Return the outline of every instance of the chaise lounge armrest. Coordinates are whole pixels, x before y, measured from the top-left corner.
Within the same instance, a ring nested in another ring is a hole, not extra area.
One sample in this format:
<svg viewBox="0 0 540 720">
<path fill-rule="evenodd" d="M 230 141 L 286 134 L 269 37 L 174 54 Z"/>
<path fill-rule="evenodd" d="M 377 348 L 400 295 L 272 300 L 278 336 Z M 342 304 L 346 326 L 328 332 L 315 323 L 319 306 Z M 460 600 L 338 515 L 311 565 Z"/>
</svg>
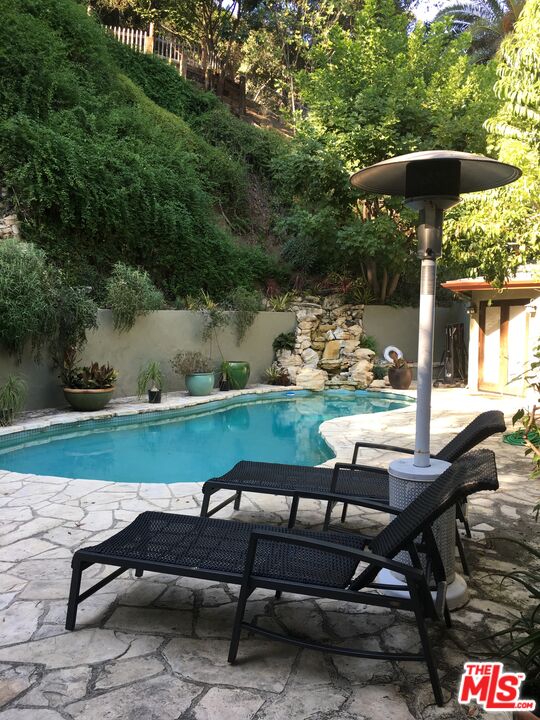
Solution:
<svg viewBox="0 0 540 720">
<path fill-rule="evenodd" d="M 278 533 L 271 531 L 253 530 L 251 534 L 244 569 L 243 584 L 248 583 L 249 579 L 253 574 L 253 567 L 256 559 L 257 547 L 259 540 L 292 544 L 303 547 L 308 547 L 330 553 L 343 555 L 353 558 L 358 562 L 364 562 L 371 566 L 382 569 L 386 569 L 401 574 L 415 583 L 424 579 L 424 574 L 421 570 L 410 565 L 348 546 L 319 539 L 296 535 L 292 533 Z M 265 576 L 257 573 L 257 578 Z"/>
<path fill-rule="evenodd" d="M 354 450 L 352 459 L 352 463 L 355 464 L 358 456 L 358 450 L 361 448 L 365 448 L 378 449 L 409 454 L 414 454 L 414 449 L 380 443 L 364 442 L 359 441 L 354 444 Z"/>
<path fill-rule="evenodd" d="M 368 509 L 378 510 L 396 515 L 400 513 L 401 509 L 396 508 L 375 498 L 371 499 L 368 495 L 364 498 L 355 494 L 349 495 L 336 489 L 339 478 L 339 474 L 341 470 L 352 471 L 365 471 L 377 475 L 387 475 L 387 471 L 383 469 L 352 463 L 337 462 L 334 466 L 330 490 L 330 492 L 316 496 L 316 493 L 310 493 L 311 498 L 323 500 L 330 500 L 336 502 L 352 502 L 356 505 Z"/>
</svg>

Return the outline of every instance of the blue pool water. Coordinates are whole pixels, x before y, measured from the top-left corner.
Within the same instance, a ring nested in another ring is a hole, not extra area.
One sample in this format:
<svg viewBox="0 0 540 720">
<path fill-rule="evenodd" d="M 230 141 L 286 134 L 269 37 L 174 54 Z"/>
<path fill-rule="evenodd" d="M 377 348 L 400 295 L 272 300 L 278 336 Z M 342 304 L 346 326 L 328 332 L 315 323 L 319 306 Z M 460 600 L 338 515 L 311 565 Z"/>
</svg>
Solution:
<svg viewBox="0 0 540 720">
<path fill-rule="evenodd" d="M 388 411 L 406 406 L 411 401 L 398 395 L 365 392 L 329 391 L 318 393 L 296 391 L 257 395 L 247 395 L 184 409 L 102 420 L 92 420 L 71 425 L 69 431 L 63 426 L 27 433 L 17 440 L 2 439 L 0 446 L 0 468 L 19 472 L 67 477 L 134 482 L 186 482 L 203 481 L 224 473 L 240 460 L 257 460 L 308 465 L 315 465 L 334 457 L 317 430 L 324 420 L 342 416 Z"/>
</svg>

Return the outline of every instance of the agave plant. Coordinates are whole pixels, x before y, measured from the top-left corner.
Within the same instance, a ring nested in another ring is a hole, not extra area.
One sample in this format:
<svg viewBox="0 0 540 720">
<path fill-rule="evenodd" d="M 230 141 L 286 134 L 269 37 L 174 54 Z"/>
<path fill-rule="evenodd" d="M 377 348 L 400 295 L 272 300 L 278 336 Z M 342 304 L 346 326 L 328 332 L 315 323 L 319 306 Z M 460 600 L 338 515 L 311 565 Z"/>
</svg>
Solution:
<svg viewBox="0 0 540 720">
<path fill-rule="evenodd" d="M 279 295 L 271 296 L 267 298 L 267 305 L 272 311 L 277 312 L 284 312 L 288 310 L 293 300 L 293 293 L 289 292 L 285 292 L 284 294 Z"/>
</svg>

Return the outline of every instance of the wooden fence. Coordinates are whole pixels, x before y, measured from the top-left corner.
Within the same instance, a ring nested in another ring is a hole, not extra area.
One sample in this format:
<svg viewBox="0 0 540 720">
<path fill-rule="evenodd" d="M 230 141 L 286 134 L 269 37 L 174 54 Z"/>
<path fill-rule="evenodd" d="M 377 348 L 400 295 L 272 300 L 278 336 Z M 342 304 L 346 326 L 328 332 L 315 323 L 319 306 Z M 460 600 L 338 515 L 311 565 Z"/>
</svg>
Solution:
<svg viewBox="0 0 540 720">
<path fill-rule="evenodd" d="M 221 64 L 217 56 L 212 53 L 205 52 L 201 47 L 184 43 L 174 36 L 162 31 L 156 32 L 152 22 L 147 31 L 121 27 L 104 26 L 106 30 L 120 42 L 141 53 L 153 54 L 165 60 L 170 64 L 175 66 L 181 76 L 214 91 L 224 101 L 230 105 L 232 110 L 240 114 L 245 114 L 246 109 L 245 86 L 245 78 L 241 77 L 237 80 L 226 76 L 223 72 Z"/>
</svg>

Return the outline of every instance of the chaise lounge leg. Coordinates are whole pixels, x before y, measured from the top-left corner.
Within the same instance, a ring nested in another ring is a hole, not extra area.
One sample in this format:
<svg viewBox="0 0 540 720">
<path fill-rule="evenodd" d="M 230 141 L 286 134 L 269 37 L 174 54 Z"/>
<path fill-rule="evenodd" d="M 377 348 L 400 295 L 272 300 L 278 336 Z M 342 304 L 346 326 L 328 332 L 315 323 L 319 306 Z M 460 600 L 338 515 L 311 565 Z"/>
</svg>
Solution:
<svg viewBox="0 0 540 720">
<path fill-rule="evenodd" d="M 212 494 L 208 492 L 204 492 L 203 497 L 203 502 L 201 508 L 200 516 L 203 517 L 207 517 L 208 513 L 209 505 L 211 495 Z"/>
<path fill-rule="evenodd" d="M 464 526 L 467 538 L 471 538 L 472 537 L 469 523 L 465 515 L 464 504 L 458 502 L 456 505 L 456 512 L 457 518 L 461 521 Z"/>
<path fill-rule="evenodd" d="M 444 704 L 443 696 L 437 669 L 434 660 L 431 644 L 425 622 L 424 614 L 418 589 L 414 583 L 408 583 L 409 592 L 412 600 L 424 656 L 432 686 L 435 700 L 438 706 L 442 707 Z"/>
<path fill-rule="evenodd" d="M 239 489 L 236 493 L 234 503 L 234 510 L 238 510 L 240 509 L 240 505 L 242 493 Z"/>
<path fill-rule="evenodd" d="M 332 512 L 334 505 L 333 501 L 328 501 L 325 516 L 323 528 L 325 531 L 328 530 L 330 524 Z"/>
<path fill-rule="evenodd" d="M 87 564 L 74 560 L 72 564 L 72 573 L 65 628 L 70 631 L 73 631 L 75 627 L 82 574 Z"/>
<path fill-rule="evenodd" d="M 462 540 L 456 522 L 456 544 L 458 551 L 462 567 L 465 575 L 470 576 L 470 571 L 469 566 Z"/>
<path fill-rule="evenodd" d="M 343 506 L 341 517 L 341 523 L 344 523 L 346 519 L 348 508 L 348 503 L 344 503 Z"/>
<path fill-rule="evenodd" d="M 145 572 L 141 569 L 137 569 L 139 568 L 135 569 L 135 577 L 139 578 L 143 577 L 143 572 Z"/>
<path fill-rule="evenodd" d="M 240 639 L 243 618 L 247 601 L 254 588 L 250 591 L 244 584 L 241 588 L 238 601 L 231 638 L 231 640 L 228 657 L 228 662 L 232 664 L 235 662 L 237 655 Z"/>
<path fill-rule="evenodd" d="M 291 529 L 295 526 L 298 509 L 299 501 L 299 495 L 294 495 L 291 503 L 291 507 L 288 524 L 288 528 Z"/>
<path fill-rule="evenodd" d="M 446 601 L 445 600 L 444 609 L 444 617 L 445 623 L 448 628 L 452 628 L 452 622 L 448 605 Z"/>
</svg>

